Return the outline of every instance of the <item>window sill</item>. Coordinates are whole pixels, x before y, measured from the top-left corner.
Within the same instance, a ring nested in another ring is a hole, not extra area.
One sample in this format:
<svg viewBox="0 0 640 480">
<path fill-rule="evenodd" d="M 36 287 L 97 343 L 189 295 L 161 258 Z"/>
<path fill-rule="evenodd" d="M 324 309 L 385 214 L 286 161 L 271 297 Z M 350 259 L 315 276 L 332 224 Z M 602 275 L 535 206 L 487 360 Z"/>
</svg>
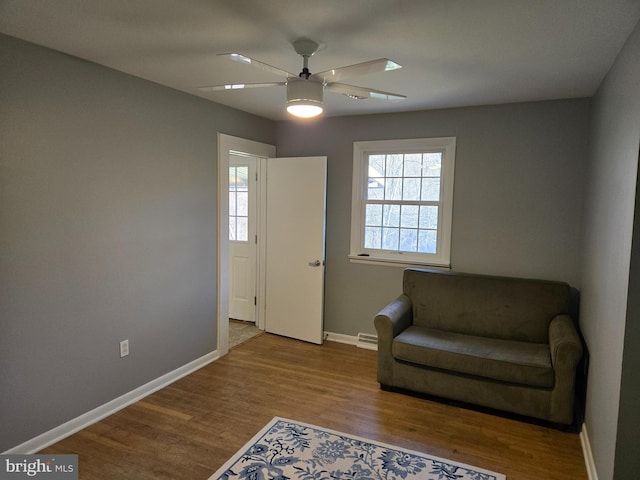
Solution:
<svg viewBox="0 0 640 480">
<path fill-rule="evenodd" d="M 438 264 L 427 262 L 422 262 L 414 260 L 408 261 L 388 259 L 389 258 L 382 258 L 370 256 L 363 256 L 350 254 L 348 257 L 351 263 L 366 264 L 373 264 L 382 266 L 386 266 L 406 268 L 416 267 L 423 268 L 429 268 L 445 270 L 451 270 L 451 265 Z"/>
</svg>

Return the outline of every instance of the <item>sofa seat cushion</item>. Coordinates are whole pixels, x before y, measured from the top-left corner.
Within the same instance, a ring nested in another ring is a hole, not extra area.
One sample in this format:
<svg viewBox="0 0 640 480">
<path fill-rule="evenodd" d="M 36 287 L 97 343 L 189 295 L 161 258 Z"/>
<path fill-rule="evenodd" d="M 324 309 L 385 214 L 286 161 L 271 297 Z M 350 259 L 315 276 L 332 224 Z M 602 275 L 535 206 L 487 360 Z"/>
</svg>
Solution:
<svg viewBox="0 0 640 480">
<path fill-rule="evenodd" d="M 394 338 L 392 346 L 392 354 L 398 360 L 440 369 L 502 381 L 538 387 L 552 388 L 554 384 L 554 373 L 551 362 L 549 345 L 490 338 L 448 332 L 417 326 L 411 326 Z"/>
</svg>

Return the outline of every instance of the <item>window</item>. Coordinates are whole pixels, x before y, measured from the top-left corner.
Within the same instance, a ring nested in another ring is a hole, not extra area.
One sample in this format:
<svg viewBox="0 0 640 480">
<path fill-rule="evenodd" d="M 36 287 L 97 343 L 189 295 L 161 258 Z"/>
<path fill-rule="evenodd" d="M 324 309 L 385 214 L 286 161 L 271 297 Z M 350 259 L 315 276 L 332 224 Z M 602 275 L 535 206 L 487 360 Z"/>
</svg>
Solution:
<svg viewBox="0 0 640 480">
<path fill-rule="evenodd" d="M 248 166 L 229 166 L 229 241 L 248 241 L 248 217 L 249 213 L 248 208 L 249 201 L 248 182 Z"/>
<path fill-rule="evenodd" d="M 354 165 L 351 246 L 350 259 L 358 261 L 372 261 L 441 266 L 450 267 L 450 248 L 455 152 L 455 137 L 382 141 L 354 142 Z"/>
</svg>

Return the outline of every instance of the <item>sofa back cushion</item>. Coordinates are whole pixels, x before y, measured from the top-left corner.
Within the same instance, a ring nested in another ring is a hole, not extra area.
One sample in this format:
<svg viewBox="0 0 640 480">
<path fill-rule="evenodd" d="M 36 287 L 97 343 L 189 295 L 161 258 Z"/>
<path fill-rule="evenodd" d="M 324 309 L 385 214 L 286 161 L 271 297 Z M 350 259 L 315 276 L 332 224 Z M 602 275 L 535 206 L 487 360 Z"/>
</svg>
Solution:
<svg viewBox="0 0 640 480">
<path fill-rule="evenodd" d="M 523 279 L 419 269 L 404 270 L 403 291 L 412 301 L 414 325 L 451 332 L 495 338 L 540 343 L 547 343 L 549 322 L 558 314 L 569 313 L 569 287 L 566 283 L 538 280 Z"/>
</svg>

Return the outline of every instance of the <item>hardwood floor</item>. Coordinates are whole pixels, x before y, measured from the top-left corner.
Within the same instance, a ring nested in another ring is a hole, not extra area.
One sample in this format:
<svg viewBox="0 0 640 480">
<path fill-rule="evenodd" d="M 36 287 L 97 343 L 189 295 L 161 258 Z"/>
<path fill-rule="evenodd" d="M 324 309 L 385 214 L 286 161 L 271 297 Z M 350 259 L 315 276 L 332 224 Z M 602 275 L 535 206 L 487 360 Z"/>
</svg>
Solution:
<svg viewBox="0 0 640 480">
<path fill-rule="evenodd" d="M 376 352 L 331 342 L 318 346 L 263 333 L 232 350 L 228 355 L 140 401 L 46 449 L 42 453 L 74 453 L 79 455 L 80 479 L 206 479 L 269 421 L 274 416 L 289 418 L 439 456 L 506 474 L 508 480 L 548 480 L 587 479 L 578 435 L 397 393 L 381 391 L 376 381 Z"/>
</svg>

